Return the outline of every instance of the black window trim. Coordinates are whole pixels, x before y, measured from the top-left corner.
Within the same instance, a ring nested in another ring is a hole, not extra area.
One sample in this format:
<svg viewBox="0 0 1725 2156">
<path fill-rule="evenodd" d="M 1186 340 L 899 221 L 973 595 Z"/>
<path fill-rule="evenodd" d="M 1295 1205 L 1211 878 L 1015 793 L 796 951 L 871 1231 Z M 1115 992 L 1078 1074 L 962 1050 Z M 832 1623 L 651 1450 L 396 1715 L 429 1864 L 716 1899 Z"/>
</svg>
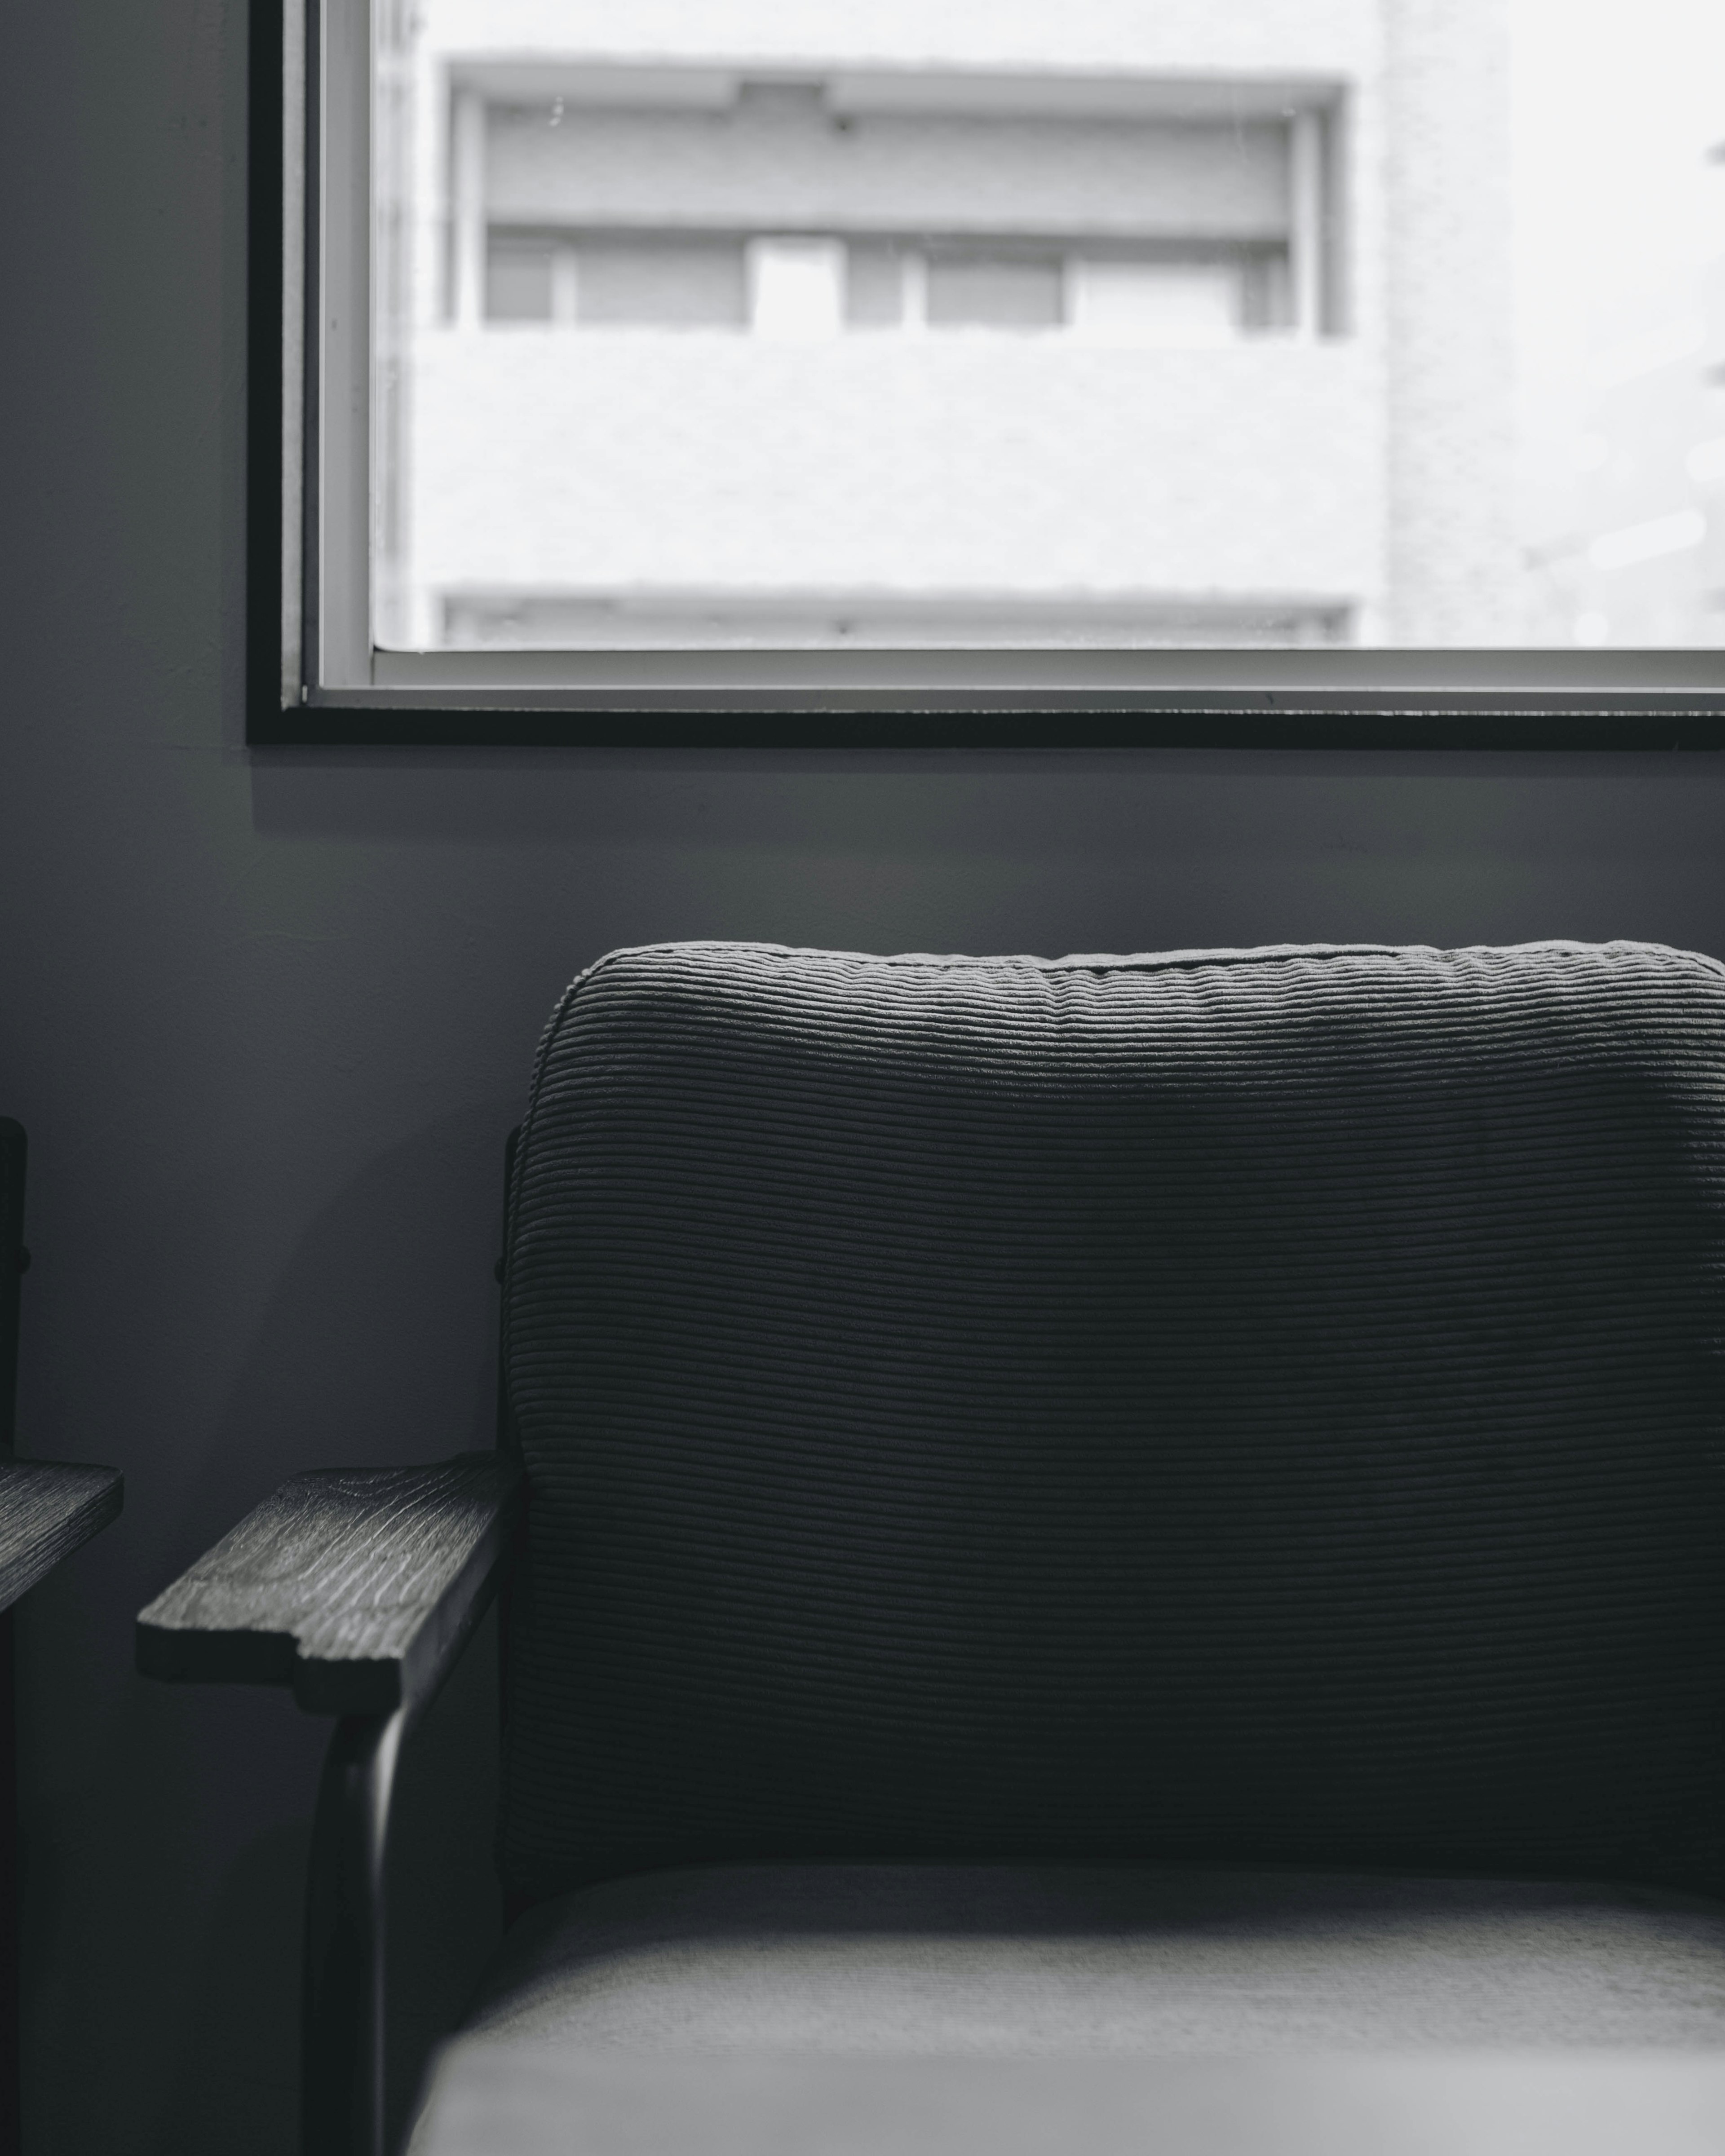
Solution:
<svg viewBox="0 0 1725 2156">
<path fill-rule="evenodd" d="M 747 664 L 715 665 L 708 687 L 618 691 L 572 708 L 562 690 L 525 689 L 480 698 L 453 688 L 420 691 L 410 705 L 399 690 L 284 693 L 284 477 L 285 0 L 250 0 L 249 61 L 246 742 L 250 747 L 661 747 L 968 749 L 1212 748 L 1678 750 L 1725 747 L 1725 653 L 1481 654 L 1504 686 L 1435 685 L 1421 675 L 1466 672 L 1466 654 L 1372 652 L 1378 685 L 1361 689 L 1299 685 L 1299 652 L 1219 654 L 1237 674 L 1260 675 L 1262 685 L 1158 690 L 1060 686 L 1038 653 L 916 654 L 916 687 L 883 684 L 878 653 L 850 686 L 757 685 L 747 680 Z M 306 226 L 315 223 L 316 159 L 305 159 Z M 306 0 L 308 38 L 315 37 L 320 0 Z M 1573 685 L 1537 686 L 1554 674 L 1571 675 Z M 1649 670 L 1664 673 L 1668 686 L 1645 686 Z"/>
</svg>

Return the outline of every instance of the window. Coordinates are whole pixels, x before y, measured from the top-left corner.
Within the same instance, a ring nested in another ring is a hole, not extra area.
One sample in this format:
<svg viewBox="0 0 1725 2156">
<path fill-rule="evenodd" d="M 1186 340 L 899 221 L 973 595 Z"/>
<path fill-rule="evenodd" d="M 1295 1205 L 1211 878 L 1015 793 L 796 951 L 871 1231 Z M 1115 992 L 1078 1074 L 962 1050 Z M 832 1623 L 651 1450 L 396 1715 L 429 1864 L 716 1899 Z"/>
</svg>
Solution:
<svg viewBox="0 0 1725 2156">
<path fill-rule="evenodd" d="M 1703 0 L 1250 0 L 1236 8 L 968 0 L 659 0 L 645 14 L 558 0 L 289 0 L 260 28 L 253 112 L 256 354 L 285 353 L 279 409 L 260 392 L 254 424 L 254 739 L 610 738 L 1711 740 L 1725 715 L 1725 166 L 1705 153 L 1725 136 L 1725 18 Z"/>
</svg>

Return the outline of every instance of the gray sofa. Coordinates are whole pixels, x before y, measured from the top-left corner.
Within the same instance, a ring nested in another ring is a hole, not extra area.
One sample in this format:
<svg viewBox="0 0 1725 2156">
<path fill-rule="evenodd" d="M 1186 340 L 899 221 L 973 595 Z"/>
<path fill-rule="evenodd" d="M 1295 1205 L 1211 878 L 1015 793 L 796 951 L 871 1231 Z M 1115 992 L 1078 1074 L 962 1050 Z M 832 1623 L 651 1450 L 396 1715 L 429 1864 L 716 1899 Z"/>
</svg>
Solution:
<svg viewBox="0 0 1725 2156">
<path fill-rule="evenodd" d="M 549 2087 L 594 2052 L 1244 2055 L 1504 2046 L 1711 2049 L 1725 2035 L 1725 968 L 1652 945 L 1552 943 L 1499 950 L 1323 947 L 1060 959 L 894 957 L 693 943 L 614 952 L 573 984 L 546 1031 L 512 1166 L 503 1301 L 506 1401 L 499 1452 L 384 1477 L 301 1477 L 144 1613 L 140 1659 L 158 1675 L 285 1681 L 338 1726 L 314 1913 L 309 2145 L 381 2148 L 381 1867 L 393 1753 L 501 1577 L 507 1582 L 501 1871 L 511 1928 L 432 2076 L 416 2149 L 573 2148 L 563 2098 L 488 2128 L 500 2087 Z"/>
</svg>

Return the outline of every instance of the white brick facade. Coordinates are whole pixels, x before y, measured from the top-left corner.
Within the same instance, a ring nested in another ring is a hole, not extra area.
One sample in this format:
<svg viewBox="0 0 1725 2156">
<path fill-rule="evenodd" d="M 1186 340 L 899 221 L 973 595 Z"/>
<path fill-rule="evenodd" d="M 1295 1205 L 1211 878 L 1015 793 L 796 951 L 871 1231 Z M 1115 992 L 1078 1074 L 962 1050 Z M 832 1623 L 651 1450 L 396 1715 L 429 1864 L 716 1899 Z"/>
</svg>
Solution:
<svg viewBox="0 0 1725 2156">
<path fill-rule="evenodd" d="M 629 9 L 539 0 L 426 0 L 400 152 L 410 199 L 396 552 L 378 622 L 382 642 L 438 642 L 466 598 L 802 608 L 815 620 L 909 602 L 986 608 L 1009 642 L 1014 621 L 1113 608 L 1106 639 L 1493 642 L 1514 634 L 1503 0 L 1248 0 L 1248 4 L 957 4 L 639 0 Z M 574 247 L 615 231 L 771 233 L 795 203 L 809 230 L 938 249 L 969 230 L 1065 246 L 1069 295 L 1085 248 L 1224 253 L 1279 287 L 1255 332 L 1214 341 L 973 329 L 844 332 L 801 344 L 727 327 L 583 326 L 567 294 L 540 322 L 484 320 L 484 232 L 574 235 L 556 259 L 576 276 Z M 850 130 L 822 151 L 807 121 L 743 131 L 733 119 L 737 83 L 800 85 L 822 126 Z M 875 116 L 881 85 L 924 115 Z M 974 94 L 992 117 L 937 117 Z"/>
</svg>

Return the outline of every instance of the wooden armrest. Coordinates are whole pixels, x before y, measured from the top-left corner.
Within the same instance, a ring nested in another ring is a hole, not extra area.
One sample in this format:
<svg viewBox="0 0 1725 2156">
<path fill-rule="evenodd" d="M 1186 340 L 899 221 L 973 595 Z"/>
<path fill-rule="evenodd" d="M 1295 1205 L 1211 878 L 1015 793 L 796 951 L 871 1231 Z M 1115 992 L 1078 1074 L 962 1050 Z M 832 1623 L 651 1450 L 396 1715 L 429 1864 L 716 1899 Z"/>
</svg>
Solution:
<svg viewBox="0 0 1725 2156">
<path fill-rule="evenodd" d="M 317 1471 L 287 1481 L 140 1614 L 136 1632 L 137 1667 L 157 1679 L 291 1685 L 298 1703 L 310 1712 L 381 1716 L 430 1699 L 490 1599 L 524 1489 L 519 1464 L 509 1455 L 488 1452 L 462 1455 L 432 1466 L 369 1471 Z"/>
<path fill-rule="evenodd" d="M 123 1501 L 123 1477 L 117 1470 L 100 1466 L 17 1459 L 0 1456 L 0 1611 L 8 1608 L 64 1558 L 97 1533 L 119 1514 Z"/>
</svg>

